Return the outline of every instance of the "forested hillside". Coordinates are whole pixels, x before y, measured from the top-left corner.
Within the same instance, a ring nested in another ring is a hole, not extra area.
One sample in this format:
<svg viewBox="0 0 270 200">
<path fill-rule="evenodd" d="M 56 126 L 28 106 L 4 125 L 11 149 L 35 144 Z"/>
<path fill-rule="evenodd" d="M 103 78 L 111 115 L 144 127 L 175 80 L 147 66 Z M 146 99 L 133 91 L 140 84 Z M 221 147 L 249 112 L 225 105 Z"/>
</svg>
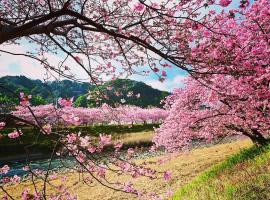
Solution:
<svg viewBox="0 0 270 200">
<path fill-rule="evenodd" d="M 105 83 L 105 84 L 98 87 L 87 83 L 80 83 L 68 80 L 46 82 L 46 84 L 40 80 L 33 80 L 23 76 L 6 76 L 0 78 L 0 105 L 11 105 L 18 104 L 18 99 L 13 95 L 23 91 L 26 94 L 30 94 L 33 96 L 31 101 L 32 105 L 40 105 L 50 103 L 55 103 L 57 98 L 62 97 L 69 98 L 74 97 L 75 105 L 82 107 L 93 107 L 98 106 L 102 103 L 107 103 L 113 105 L 122 102 L 121 104 L 129 104 L 144 107 L 153 106 L 160 107 L 160 101 L 170 93 L 155 89 L 145 83 L 127 79 L 119 79 Z M 108 98 L 102 98 L 98 101 L 92 97 L 101 96 L 101 94 L 106 96 Z"/>
</svg>

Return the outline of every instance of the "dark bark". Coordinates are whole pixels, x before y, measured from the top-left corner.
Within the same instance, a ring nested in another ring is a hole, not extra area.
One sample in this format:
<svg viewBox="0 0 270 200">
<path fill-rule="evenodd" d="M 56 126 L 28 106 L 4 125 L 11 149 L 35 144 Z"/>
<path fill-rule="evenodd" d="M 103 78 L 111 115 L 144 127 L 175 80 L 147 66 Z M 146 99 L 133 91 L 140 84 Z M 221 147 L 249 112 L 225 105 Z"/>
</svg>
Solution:
<svg viewBox="0 0 270 200">
<path fill-rule="evenodd" d="M 261 146 L 267 144 L 268 140 L 256 129 L 252 129 L 251 128 L 253 137 L 251 139 L 253 142 L 254 143 L 259 146 Z"/>
<path fill-rule="evenodd" d="M 241 127 L 240 127 L 233 125 L 229 125 L 227 126 L 226 127 L 226 128 L 239 132 L 240 132 L 244 135 L 250 138 L 255 145 L 260 146 L 267 144 L 268 142 L 267 138 L 266 138 L 256 129 L 252 129 L 248 130 Z"/>
</svg>

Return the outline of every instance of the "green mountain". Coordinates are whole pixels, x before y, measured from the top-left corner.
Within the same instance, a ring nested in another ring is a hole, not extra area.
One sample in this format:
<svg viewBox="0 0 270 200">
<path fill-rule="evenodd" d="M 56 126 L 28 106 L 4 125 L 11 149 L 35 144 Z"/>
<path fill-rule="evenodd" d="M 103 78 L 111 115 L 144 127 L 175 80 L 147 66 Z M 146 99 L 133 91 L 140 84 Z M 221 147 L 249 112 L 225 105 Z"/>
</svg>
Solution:
<svg viewBox="0 0 270 200">
<path fill-rule="evenodd" d="M 125 104 L 134 105 L 142 107 L 146 107 L 150 106 L 161 107 L 160 101 L 170 94 L 167 92 L 158 90 L 153 88 L 145 83 L 127 79 L 117 79 L 117 80 L 106 82 L 105 84 L 98 87 L 94 87 L 92 91 L 91 89 L 90 95 L 88 94 L 80 96 L 75 102 L 75 106 L 90 107 L 95 107 L 102 104 L 102 103 L 106 103 L 110 105 L 115 106 L 119 104 Z M 97 103 L 96 99 L 100 99 L 101 100 Z M 103 98 L 99 97 L 103 96 Z"/>
<path fill-rule="evenodd" d="M 155 89 L 145 83 L 127 79 L 118 79 L 113 81 L 107 82 L 103 85 L 97 87 L 88 83 L 80 83 L 68 80 L 46 82 L 46 84 L 40 80 L 33 80 L 23 76 L 6 76 L 0 78 L 0 104 L 2 109 L 11 105 L 17 105 L 19 102 L 17 97 L 20 92 L 33 95 L 31 101 L 32 105 L 40 105 L 50 103 L 55 103 L 59 97 L 69 98 L 74 97 L 75 103 L 76 106 L 87 107 L 95 107 L 103 103 L 107 103 L 113 106 L 119 104 L 125 104 L 136 105 L 142 107 L 155 106 L 160 107 L 160 101 L 170 93 Z M 109 97 L 106 99 L 103 97 Z"/>
<path fill-rule="evenodd" d="M 58 81 L 60 82 L 54 81 L 45 83 L 40 80 L 33 80 L 28 78 L 24 76 L 6 76 L 0 78 L 0 104 L 18 104 L 18 99 L 16 95 L 18 96 L 20 92 L 24 92 L 26 94 L 31 94 L 32 98 L 31 103 L 34 105 L 38 105 L 50 103 L 54 102 L 59 97 L 72 97 L 76 98 L 81 95 L 87 93 L 91 86 L 86 83 L 78 83 L 68 80 Z"/>
</svg>

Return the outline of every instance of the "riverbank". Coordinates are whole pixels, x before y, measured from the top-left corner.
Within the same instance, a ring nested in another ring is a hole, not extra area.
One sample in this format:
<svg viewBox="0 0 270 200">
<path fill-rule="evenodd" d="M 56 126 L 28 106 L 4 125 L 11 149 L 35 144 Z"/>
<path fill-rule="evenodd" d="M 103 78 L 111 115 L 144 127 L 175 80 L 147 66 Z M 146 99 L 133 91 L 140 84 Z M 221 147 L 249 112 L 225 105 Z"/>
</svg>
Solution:
<svg viewBox="0 0 270 200">
<path fill-rule="evenodd" d="M 252 144 L 249 140 L 245 139 L 240 140 L 208 147 L 202 147 L 186 152 L 180 153 L 178 156 L 162 165 L 154 165 L 150 167 L 160 171 L 172 170 L 173 174 L 173 179 L 169 182 L 165 182 L 160 179 L 152 181 L 144 178 L 135 179 L 135 186 L 139 188 L 143 188 L 149 191 L 155 192 L 166 193 L 167 189 L 171 189 L 174 191 L 178 189 L 187 183 L 193 178 L 204 171 L 211 166 L 221 162 L 229 156 L 238 152 L 242 149 L 249 148 Z M 116 200 L 127 199 L 135 199 L 135 197 L 131 195 L 115 191 L 107 188 L 97 183 L 96 182 L 94 187 L 90 187 L 81 180 L 82 174 L 70 173 L 66 174 L 68 178 L 66 182 L 66 186 L 71 186 L 75 182 L 79 183 L 69 189 L 78 195 L 79 199 L 85 200 L 89 199 L 102 199 L 107 200 L 112 199 Z M 25 186 L 29 186 L 33 189 L 31 182 L 27 181 L 17 186 L 10 186 L 5 188 L 18 198 Z M 111 180 L 125 181 L 129 179 L 127 176 L 119 177 L 111 173 L 108 175 L 108 179 Z M 144 160 L 149 161 L 156 161 L 162 157 L 158 156 L 155 157 L 136 160 L 136 162 L 140 162 Z M 60 180 L 53 180 L 52 183 L 59 184 Z M 49 193 L 53 191 L 52 187 L 47 189 Z M 83 175 L 87 177 L 87 174 Z"/>
<path fill-rule="evenodd" d="M 19 139 L 11 139 L 7 137 L 7 134 L 13 131 L 13 128 L 6 128 L 0 131 L 0 161 L 10 162 L 13 158 L 15 162 L 18 161 L 22 158 L 26 158 L 26 146 L 29 153 L 33 155 L 33 158 L 35 158 L 37 154 L 40 155 L 40 158 L 47 158 L 52 151 L 54 147 L 55 143 L 59 138 L 58 136 L 53 134 L 49 135 L 40 134 L 39 130 L 28 127 L 20 127 L 23 134 Z M 100 134 L 108 134 L 112 135 L 113 139 L 129 138 L 127 142 L 132 148 L 132 143 L 136 146 L 142 139 L 145 144 L 141 143 L 143 145 L 149 146 L 151 141 L 153 131 L 153 127 L 157 127 L 159 124 L 136 124 L 132 126 L 128 125 L 118 125 L 120 126 L 112 125 L 83 126 L 63 128 L 57 131 L 68 132 L 72 132 L 76 133 L 81 132 L 82 135 L 88 135 L 94 138 L 98 138 Z M 151 136 L 148 134 L 144 134 L 151 131 Z"/>
</svg>

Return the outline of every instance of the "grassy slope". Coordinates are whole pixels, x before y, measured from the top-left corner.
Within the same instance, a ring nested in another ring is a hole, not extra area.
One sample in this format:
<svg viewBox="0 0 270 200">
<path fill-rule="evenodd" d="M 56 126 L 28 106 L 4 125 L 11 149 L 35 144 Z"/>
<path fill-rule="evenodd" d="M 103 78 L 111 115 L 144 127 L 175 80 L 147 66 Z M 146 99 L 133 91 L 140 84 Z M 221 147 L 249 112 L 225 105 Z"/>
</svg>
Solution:
<svg viewBox="0 0 270 200">
<path fill-rule="evenodd" d="M 174 195 L 173 199 L 176 200 L 185 199 L 194 200 L 198 199 L 202 200 L 204 199 L 209 200 L 214 199 L 225 200 L 234 199 L 232 200 L 241 199 L 251 200 L 256 199 L 270 199 L 270 145 L 259 148 L 253 146 L 238 153 L 230 157 L 220 164 L 214 166 L 183 187 Z"/>
<path fill-rule="evenodd" d="M 188 183 L 192 179 L 197 176 L 203 171 L 216 164 L 221 162 L 229 156 L 238 152 L 242 149 L 245 149 L 251 146 L 251 142 L 248 140 L 243 141 L 238 141 L 230 143 L 216 145 L 214 146 L 195 149 L 189 152 L 184 152 L 162 165 L 155 165 L 154 163 L 152 167 L 160 171 L 171 170 L 172 168 L 173 175 L 173 179 L 169 182 L 165 182 L 161 179 L 150 181 L 144 178 L 139 178 L 135 180 L 135 185 L 140 188 L 143 188 L 150 192 L 151 191 L 165 194 L 168 189 L 172 189 L 174 191 Z M 124 193 L 114 191 L 110 189 L 104 187 L 99 184 L 95 184 L 95 187 L 90 187 L 83 183 L 80 183 L 72 188 L 72 192 L 73 191 L 79 195 L 79 199 L 83 200 L 88 199 L 117 200 L 126 199 L 135 199 L 135 197 Z M 15 186 L 5 188 L 19 198 L 17 195 L 21 194 L 22 191 L 25 185 L 31 185 L 31 182 L 24 182 L 26 183 Z M 113 180 L 126 181 L 131 179 L 128 177 L 121 177 L 111 173 L 107 178 L 112 181 Z M 80 180 L 78 174 L 70 174 L 67 182 L 66 183 L 68 187 L 72 182 Z M 148 158 L 147 161 L 153 161 L 161 158 L 159 157 L 152 158 Z M 148 140 L 146 138 L 142 138 L 139 134 L 137 137 Z M 130 142 L 127 137 L 125 142 Z M 149 131 L 148 134 L 152 134 Z M 149 137 L 150 135 L 146 136 Z"/>
</svg>

